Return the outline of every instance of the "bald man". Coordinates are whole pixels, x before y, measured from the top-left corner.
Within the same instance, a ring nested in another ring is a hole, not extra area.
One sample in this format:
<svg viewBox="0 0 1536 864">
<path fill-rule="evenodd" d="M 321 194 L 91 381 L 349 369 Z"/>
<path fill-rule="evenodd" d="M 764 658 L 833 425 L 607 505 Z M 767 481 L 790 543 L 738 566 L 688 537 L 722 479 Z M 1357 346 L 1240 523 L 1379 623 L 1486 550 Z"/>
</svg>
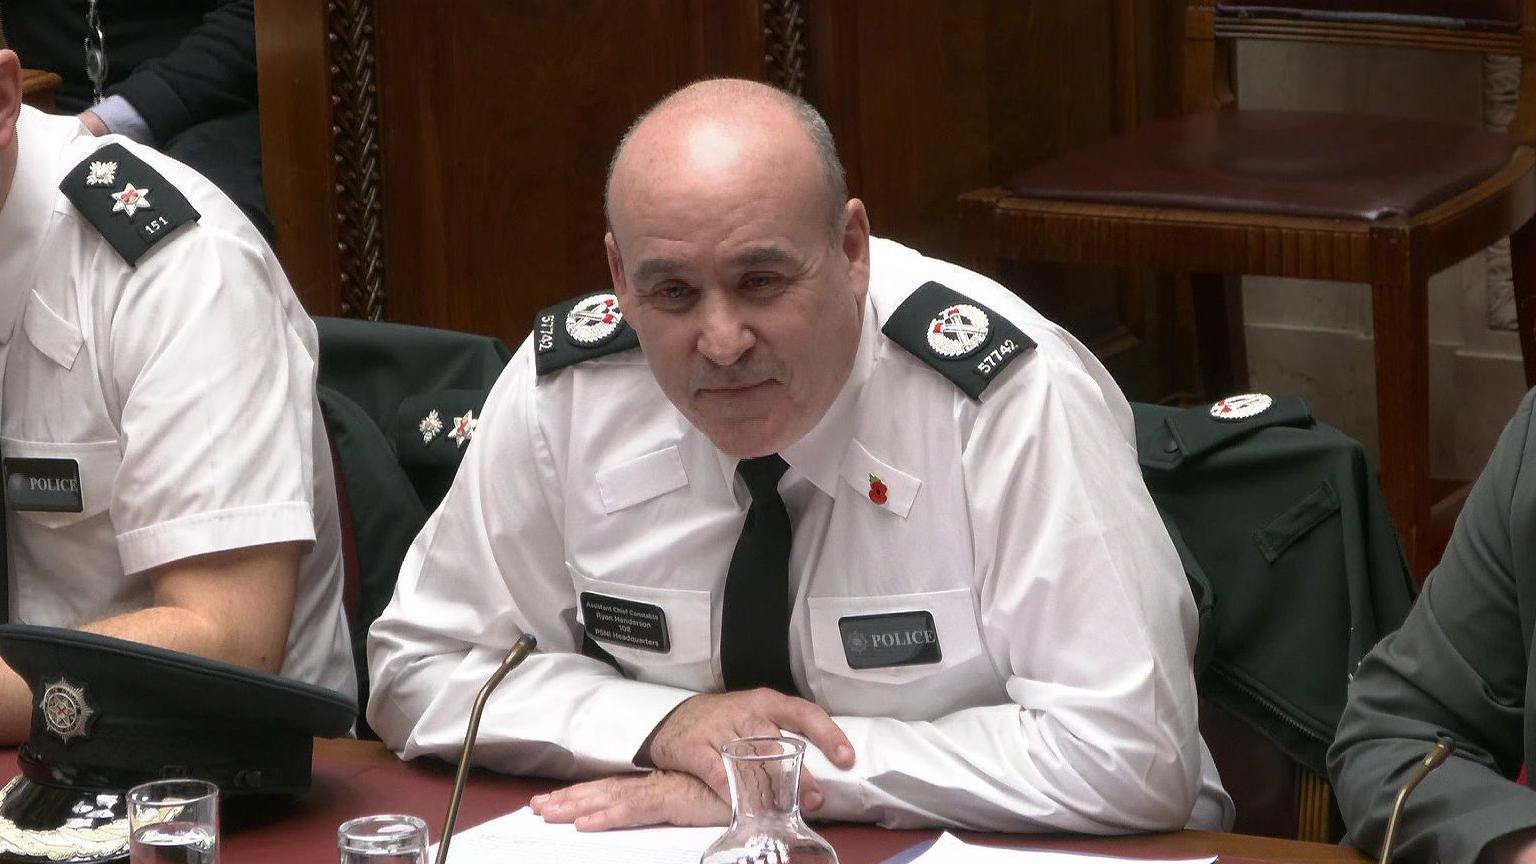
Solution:
<svg viewBox="0 0 1536 864">
<path fill-rule="evenodd" d="M 452 489 L 410 549 L 392 602 L 370 632 L 371 724 L 402 757 L 457 754 L 474 695 L 520 633 L 537 635 L 541 648 L 490 699 L 475 757 L 496 770 L 586 780 L 532 802 L 543 818 L 591 830 L 657 823 L 723 824 L 731 813 L 719 746 L 738 736 L 787 733 L 808 742 L 802 806 L 821 818 L 996 830 L 1110 833 L 1230 825 L 1231 809 L 1198 733 L 1191 663 L 1197 621 L 1179 561 L 1138 473 L 1130 409 L 1106 372 L 1083 346 L 997 284 L 888 241 L 872 240 L 863 203 L 849 197 L 826 123 L 803 101 L 756 83 L 721 79 L 687 87 L 650 109 L 621 141 L 610 169 L 606 246 L 613 287 L 543 311 L 477 420 L 450 431 L 475 437 Z"/>
</svg>

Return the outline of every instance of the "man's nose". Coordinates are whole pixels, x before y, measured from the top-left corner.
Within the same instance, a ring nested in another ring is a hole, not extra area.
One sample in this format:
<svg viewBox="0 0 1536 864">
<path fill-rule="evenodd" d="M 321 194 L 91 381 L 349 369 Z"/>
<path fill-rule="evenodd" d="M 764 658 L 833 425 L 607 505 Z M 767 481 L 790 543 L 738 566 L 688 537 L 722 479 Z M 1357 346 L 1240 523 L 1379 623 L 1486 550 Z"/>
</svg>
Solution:
<svg viewBox="0 0 1536 864">
<path fill-rule="evenodd" d="M 715 365 L 724 366 L 734 365 L 755 343 L 756 337 L 748 323 L 731 302 L 717 299 L 709 299 L 704 304 L 697 348 L 699 353 Z"/>
</svg>

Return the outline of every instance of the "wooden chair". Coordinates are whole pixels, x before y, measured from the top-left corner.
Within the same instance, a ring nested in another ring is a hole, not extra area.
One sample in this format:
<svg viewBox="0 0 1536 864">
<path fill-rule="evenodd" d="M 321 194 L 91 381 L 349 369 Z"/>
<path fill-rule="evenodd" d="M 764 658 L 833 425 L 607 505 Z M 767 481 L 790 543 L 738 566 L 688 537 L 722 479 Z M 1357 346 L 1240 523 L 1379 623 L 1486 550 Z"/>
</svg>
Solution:
<svg viewBox="0 0 1536 864">
<path fill-rule="evenodd" d="M 1260 3 L 1190 0 L 1186 8 L 1184 116 L 1151 124 L 1121 137 L 1030 167 L 1007 187 L 982 189 L 961 197 L 961 217 L 975 265 L 996 274 L 1004 261 L 1038 261 L 1161 269 L 1190 274 L 1198 348 L 1207 391 L 1218 396 L 1247 384 L 1238 274 L 1259 274 L 1371 284 L 1381 467 L 1384 494 L 1417 574 L 1433 565 L 1430 532 L 1428 313 L 1428 277 L 1510 234 L 1520 335 L 1527 381 L 1536 385 L 1536 234 L 1530 219 L 1536 211 L 1536 101 L 1536 0 L 1264 0 Z M 1232 42 L 1239 38 L 1405 46 L 1451 51 L 1520 55 L 1523 62 L 1519 105 L 1508 136 L 1469 126 L 1388 117 L 1236 109 L 1232 83 Z"/>
</svg>

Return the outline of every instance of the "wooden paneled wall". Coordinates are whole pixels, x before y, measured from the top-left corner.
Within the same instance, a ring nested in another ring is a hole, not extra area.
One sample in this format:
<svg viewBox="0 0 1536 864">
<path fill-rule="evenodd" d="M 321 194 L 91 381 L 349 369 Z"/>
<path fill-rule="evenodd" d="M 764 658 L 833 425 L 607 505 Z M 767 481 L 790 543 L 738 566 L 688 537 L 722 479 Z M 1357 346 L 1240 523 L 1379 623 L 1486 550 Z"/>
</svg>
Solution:
<svg viewBox="0 0 1536 864">
<path fill-rule="evenodd" d="M 267 186 L 282 258 L 309 309 L 489 333 L 520 342 L 537 309 L 566 296 L 604 286 L 602 186 L 611 149 L 634 116 L 669 90 L 703 76 L 734 75 L 772 81 L 802 92 L 827 115 L 849 169 L 851 190 L 868 204 L 876 233 L 944 257 L 956 254 L 956 195 L 997 181 L 1033 162 L 1175 109 L 1181 0 L 459 0 L 427 10 L 414 0 L 257 0 Z M 1176 387 L 1180 376 L 1171 291 L 1166 285 L 1116 274 L 1030 272 L 1005 274 L 1012 287 L 1103 353 L 1134 395 L 1150 399 Z"/>
</svg>

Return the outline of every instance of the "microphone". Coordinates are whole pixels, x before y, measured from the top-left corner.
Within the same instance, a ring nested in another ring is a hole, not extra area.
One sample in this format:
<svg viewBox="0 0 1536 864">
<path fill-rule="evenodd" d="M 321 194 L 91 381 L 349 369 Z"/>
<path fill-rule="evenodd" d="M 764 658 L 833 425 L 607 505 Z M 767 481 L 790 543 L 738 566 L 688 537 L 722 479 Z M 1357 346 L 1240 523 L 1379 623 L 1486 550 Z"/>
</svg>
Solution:
<svg viewBox="0 0 1536 864">
<path fill-rule="evenodd" d="M 537 642 L 533 635 L 526 633 L 518 638 L 501 663 L 480 690 L 472 709 L 457 770 L 451 797 L 434 864 L 445 864 L 471 762 L 471 756 L 484 708 L 492 692 L 513 668 L 519 665 L 536 646 Z"/>
<path fill-rule="evenodd" d="M 1418 764 L 1398 792 L 1390 816 L 1386 832 L 1377 864 L 1389 864 L 1399 824 L 1407 799 L 1416 787 L 1430 772 L 1444 763 L 1454 750 L 1454 742 L 1448 737 L 1440 737 L 1432 748 Z"/>
</svg>

